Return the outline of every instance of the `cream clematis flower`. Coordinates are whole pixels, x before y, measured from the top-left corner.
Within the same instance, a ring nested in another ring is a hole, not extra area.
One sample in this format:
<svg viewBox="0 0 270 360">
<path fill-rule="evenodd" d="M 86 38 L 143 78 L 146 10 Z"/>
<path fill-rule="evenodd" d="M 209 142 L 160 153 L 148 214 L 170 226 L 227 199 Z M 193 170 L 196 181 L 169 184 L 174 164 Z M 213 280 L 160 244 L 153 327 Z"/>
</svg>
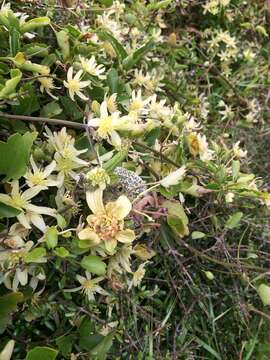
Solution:
<svg viewBox="0 0 270 360">
<path fill-rule="evenodd" d="M 95 299 L 95 293 L 98 293 L 102 295 L 108 295 L 108 294 L 102 287 L 97 284 L 103 280 L 104 280 L 104 277 L 100 277 L 92 278 L 90 273 L 86 271 L 85 273 L 85 277 L 80 275 L 76 275 L 76 277 L 77 281 L 81 284 L 80 286 L 72 289 L 66 289 L 63 291 L 68 292 L 73 292 L 80 291 L 87 296 L 88 300 L 90 301 L 94 301 Z"/>
<path fill-rule="evenodd" d="M 44 189 L 48 189 L 48 187 L 53 186 L 58 186 L 58 182 L 54 179 L 50 177 L 49 177 L 56 167 L 56 163 L 54 160 L 42 170 L 42 169 L 37 166 L 32 156 L 30 158 L 30 162 L 32 170 L 28 169 L 27 173 L 23 176 L 26 180 L 26 182 L 29 187 L 40 186 Z"/>
<path fill-rule="evenodd" d="M 88 118 L 88 127 L 97 127 L 97 133 L 100 138 L 107 139 L 111 142 L 113 146 L 121 146 L 121 139 L 117 131 L 118 130 L 124 129 L 128 130 L 129 128 L 128 123 L 126 118 L 120 118 L 120 111 L 115 111 L 109 115 L 108 110 L 108 106 L 106 101 L 103 101 L 100 107 L 100 118 Z"/>
<path fill-rule="evenodd" d="M 23 192 L 21 192 L 19 188 L 19 184 L 18 180 L 11 181 L 11 184 L 12 189 L 10 195 L 4 194 L 0 194 L 0 202 L 17 209 L 22 212 L 16 216 L 18 220 L 26 229 L 31 229 L 31 223 L 37 227 L 40 231 L 44 232 L 46 228 L 45 223 L 41 215 L 46 215 L 53 216 L 57 215 L 55 209 L 50 208 L 31 204 L 30 200 L 38 194 L 42 190 L 43 190 L 42 186 L 35 186 Z"/>
<path fill-rule="evenodd" d="M 81 81 L 81 77 L 83 73 L 83 70 L 79 70 L 75 76 L 73 78 L 73 67 L 68 68 L 67 77 L 67 81 L 64 81 L 64 85 L 68 90 L 70 98 L 74 101 L 74 95 L 78 96 L 83 100 L 87 101 L 88 99 L 80 90 L 90 85 L 90 81 Z"/>
<path fill-rule="evenodd" d="M 186 166 L 183 166 L 181 167 L 175 171 L 174 171 L 160 181 L 160 183 L 163 187 L 167 187 L 166 188 L 171 186 L 176 185 L 183 179 L 186 173 Z"/>
<path fill-rule="evenodd" d="M 93 56 L 89 59 L 87 59 L 81 56 L 79 56 L 79 57 L 81 64 L 82 70 L 91 75 L 99 78 L 102 79 L 106 78 L 106 76 L 102 75 L 105 71 L 105 69 L 102 65 L 98 65 L 96 61 L 94 56 Z"/>
<path fill-rule="evenodd" d="M 79 232 L 78 236 L 80 240 L 85 240 L 89 242 L 90 246 L 103 245 L 107 252 L 111 253 L 115 250 L 118 241 L 122 243 L 131 243 L 135 238 L 135 234 L 133 230 L 128 229 L 124 229 L 124 218 L 128 215 L 132 208 L 130 200 L 124 195 L 120 196 L 116 201 L 107 203 L 104 207 L 102 196 L 103 198 L 103 191 L 99 188 L 93 192 L 87 191 L 86 196 L 87 204 L 93 213 L 87 217 L 88 226 Z"/>
<path fill-rule="evenodd" d="M 44 93 L 44 91 L 50 96 L 54 99 L 57 100 L 58 100 L 58 97 L 52 94 L 51 91 L 51 90 L 58 89 L 60 89 L 54 85 L 53 78 L 47 77 L 39 77 L 38 80 L 40 83 L 40 89 L 41 93 Z"/>
</svg>

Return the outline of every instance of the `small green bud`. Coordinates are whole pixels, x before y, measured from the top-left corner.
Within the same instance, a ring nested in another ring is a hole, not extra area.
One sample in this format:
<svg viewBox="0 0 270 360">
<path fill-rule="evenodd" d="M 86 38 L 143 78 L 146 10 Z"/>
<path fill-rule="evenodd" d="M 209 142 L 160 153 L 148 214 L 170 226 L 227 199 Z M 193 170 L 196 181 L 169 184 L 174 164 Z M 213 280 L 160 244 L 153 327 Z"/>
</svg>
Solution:
<svg viewBox="0 0 270 360">
<path fill-rule="evenodd" d="M 209 271 L 206 271 L 204 272 L 207 279 L 212 281 L 212 279 L 213 281 L 215 277 L 213 273 Z"/>
</svg>

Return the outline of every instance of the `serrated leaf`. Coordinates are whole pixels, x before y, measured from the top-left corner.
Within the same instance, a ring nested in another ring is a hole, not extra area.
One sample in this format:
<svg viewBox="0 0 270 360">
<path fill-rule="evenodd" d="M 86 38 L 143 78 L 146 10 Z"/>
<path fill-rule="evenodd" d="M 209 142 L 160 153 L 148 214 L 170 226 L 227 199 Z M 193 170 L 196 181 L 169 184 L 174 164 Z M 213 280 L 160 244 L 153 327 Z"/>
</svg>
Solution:
<svg viewBox="0 0 270 360">
<path fill-rule="evenodd" d="M 239 224 L 243 216 L 243 214 L 242 212 L 238 212 L 230 216 L 225 225 L 225 228 L 228 229 L 232 229 L 236 228 Z"/>
<path fill-rule="evenodd" d="M 27 353 L 26 360 L 55 360 L 58 354 L 58 351 L 52 348 L 46 347 L 35 347 Z"/>
<path fill-rule="evenodd" d="M 94 274 L 99 275 L 105 275 L 106 271 L 106 266 L 105 262 L 102 261 L 100 257 L 94 255 L 90 255 L 88 256 L 84 256 L 81 262 L 81 266 L 86 270 Z"/>
<path fill-rule="evenodd" d="M 18 179 L 25 174 L 30 155 L 31 148 L 36 137 L 38 133 L 34 132 L 28 132 L 23 135 L 17 134 L 11 135 L 6 143 L 4 142 L 0 142 L 0 174 L 5 176 L 4 182 L 12 179 Z"/>
</svg>

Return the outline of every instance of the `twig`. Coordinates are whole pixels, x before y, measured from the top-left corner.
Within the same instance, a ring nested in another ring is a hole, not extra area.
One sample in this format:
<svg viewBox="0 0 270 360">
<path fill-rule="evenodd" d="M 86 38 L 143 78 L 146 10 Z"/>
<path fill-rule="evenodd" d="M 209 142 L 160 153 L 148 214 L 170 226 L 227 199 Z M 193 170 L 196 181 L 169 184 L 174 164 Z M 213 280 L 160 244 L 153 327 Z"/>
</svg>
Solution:
<svg viewBox="0 0 270 360">
<path fill-rule="evenodd" d="M 13 115 L 0 112 L 0 117 L 4 117 L 5 118 L 19 120 L 33 122 L 49 123 L 57 125 L 59 125 L 76 128 L 80 129 L 85 130 L 87 126 L 84 124 L 79 123 L 71 121 L 60 119 L 58 119 L 43 117 L 26 116 L 22 115 Z"/>
<path fill-rule="evenodd" d="M 165 156 L 158 151 L 140 142 L 134 140 L 132 141 L 133 145 L 135 145 L 150 151 L 151 152 L 155 154 L 160 157 L 162 154 L 162 159 L 168 163 L 171 163 L 169 164 L 173 165 L 178 168 L 181 166 L 179 165 L 175 162 L 169 158 Z"/>
</svg>

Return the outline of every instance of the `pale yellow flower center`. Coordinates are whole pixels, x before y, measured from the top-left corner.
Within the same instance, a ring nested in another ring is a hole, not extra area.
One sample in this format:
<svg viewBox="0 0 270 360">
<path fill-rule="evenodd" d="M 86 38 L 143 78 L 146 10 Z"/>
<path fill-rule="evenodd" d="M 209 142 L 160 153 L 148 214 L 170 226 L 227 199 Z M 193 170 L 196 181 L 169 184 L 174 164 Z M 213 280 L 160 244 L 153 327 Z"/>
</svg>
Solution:
<svg viewBox="0 0 270 360">
<path fill-rule="evenodd" d="M 70 80 L 68 81 L 69 89 L 74 92 L 78 92 L 80 89 L 80 82 L 77 80 L 71 79 L 73 80 Z"/>
<path fill-rule="evenodd" d="M 85 290 L 89 290 L 93 289 L 95 285 L 93 281 L 89 279 L 87 281 L 86 279 L 83 283 L 83 289 Z"/>
<path fill-rule="evenodd" d="M 102 119 L 101 120 L 100 125 L 98 129 L 98 135 L 103 138 L 105 137 L 112 132 L 114 128 L 113 127 L 112 117 L 110 116 L 107 117 Z"/>
<path fill-rule="evenodd" d="M 60 158 L 62 159 L 58 159 L 57 162 L 58 167 L 59 171 L 67 172 L 71 171 L 74 167 L 73 161 L 67 158 Z"/>
<path fill-rule="evenodd" d="M 23 250 L 21 251 L 12 252 L 9 256 L 8 261 L 13 264 L 17 264 L 18 263 L 22 260 L 24 259 L 27 254 L 27 252 Z"/>
<path fill-rule="evenodd" d="M 50 90 L 48 89 L 52 89 L 54 88 L 53 79 L 51 78 L 45 77 L 43 78 L 39 78 L 39 80 L 41 84 L 45 89 Z"/>
<path fill-rule="evenodd" d="M 136 111 L 140 110 L 143 106 L 143 105 L 142 101 L 138 100 L 134 100 L 130 105 L 130 110 L 132 111 Z"/>
<path fill-rule="evenodd" d="M 11 200 L 10 203 L 11 206 L 16 208 L 20 208 L 21 209 L 25 207 L 27 203 L 27 201 L 23 199 L 21 195 L 19 193 L 18 195 L 14 195 Z"/>
<path fill-rule="evenodd" d="M 100 168 L 101 169 L 95 169 L 91 171 L 86 175 L 87 179 L 93 186 L 100 185 L 105 184 L 103 183 L 108 183 L 110 182 L 110 178 L 109 176 L 104 169 Z"/>
<path fill-rule="evenodd" d="M 121 222 L 119 221 L 115 218 L 104 214 L 105 215 L 95 216 L 91 221 L 90 226 L 93 230 L 101 239 L 106 241 L 114 239 L 118 232 L 120 231 L 121 227 Z"/>
<path fill-rule="evenodd" d="M 30 182 L 34 185 L 42 185 L 44 184 L 46 180 L 45 181 L 44 176 L 42 172 L 38 171 L 37 172 L 33 174 L 28 176 L 28 181 Z"/>
</svg>

